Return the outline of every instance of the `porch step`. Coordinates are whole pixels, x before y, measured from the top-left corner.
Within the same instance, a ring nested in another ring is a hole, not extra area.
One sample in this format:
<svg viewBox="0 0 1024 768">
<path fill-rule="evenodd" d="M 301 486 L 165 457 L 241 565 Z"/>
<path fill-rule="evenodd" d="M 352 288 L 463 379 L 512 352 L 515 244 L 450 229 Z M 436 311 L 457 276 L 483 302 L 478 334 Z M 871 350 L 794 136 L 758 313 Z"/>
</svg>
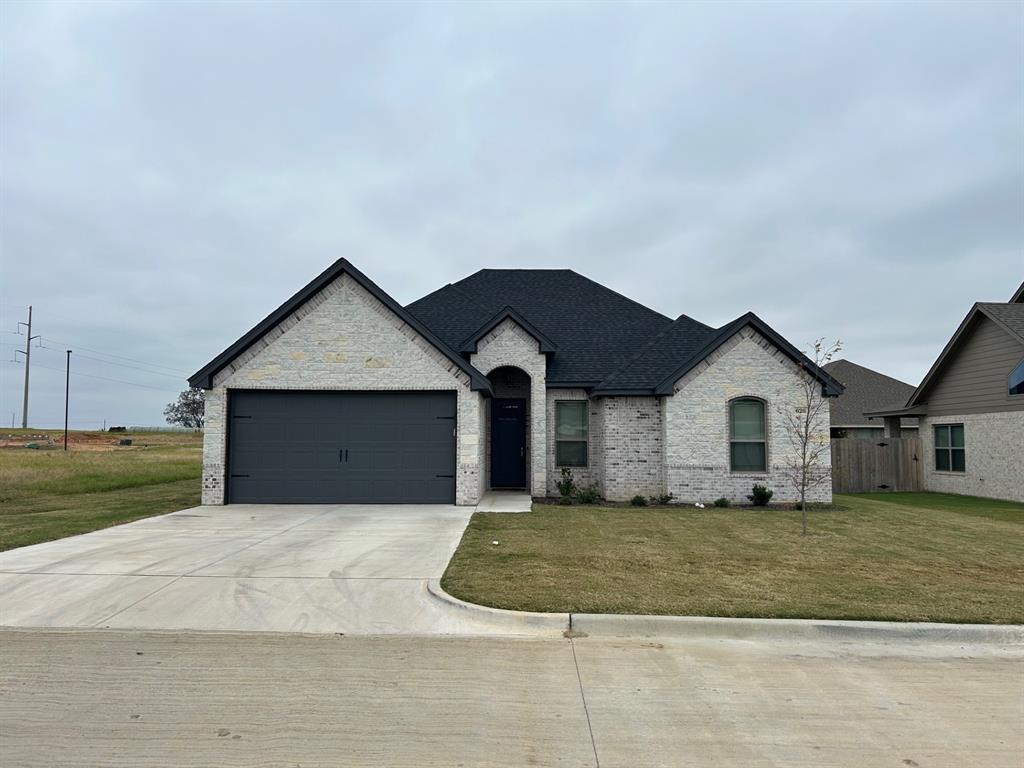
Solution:
<svg viewBox="0 0 1024 768">
<path fill-rule="evenodd" d="M 495 512 L 508 513 L 529 512 L 533 503 L 529 493 L 517 491 L 487 491 L 480 500 L 475 509 L 476 512 Z"/>
</svg>

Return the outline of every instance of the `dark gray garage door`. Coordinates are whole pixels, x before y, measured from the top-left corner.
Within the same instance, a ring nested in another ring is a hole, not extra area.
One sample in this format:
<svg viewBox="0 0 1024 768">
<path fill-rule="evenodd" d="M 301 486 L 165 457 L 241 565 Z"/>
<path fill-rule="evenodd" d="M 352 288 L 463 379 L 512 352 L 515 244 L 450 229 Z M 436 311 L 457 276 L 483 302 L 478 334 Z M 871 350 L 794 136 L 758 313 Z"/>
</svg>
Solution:
<svg viewBox="0 0 1024 768">
<path fill-rule="evenodd" d="M 441 392 L 339 392 L 233 391 L 230 398 L 229 465 L 229 501 L 257 503 L 455 503 L 455 436 L 456 394 Z"/>
</svg>

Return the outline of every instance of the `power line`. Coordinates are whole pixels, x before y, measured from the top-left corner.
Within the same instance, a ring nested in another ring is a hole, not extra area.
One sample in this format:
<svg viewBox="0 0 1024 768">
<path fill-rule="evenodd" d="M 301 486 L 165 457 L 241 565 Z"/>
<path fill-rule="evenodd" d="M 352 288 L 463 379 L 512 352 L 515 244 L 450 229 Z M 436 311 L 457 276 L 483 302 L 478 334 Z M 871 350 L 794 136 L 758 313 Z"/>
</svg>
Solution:
<svg viewBox="0 0 1024 768">
<path fill-rule="evenodd" d="M 58 340 L 51 337 L 43 337 L 43 341 L 49 341 L 62 347 L 80 349 L 107 357 L 109 357 L 155 368 L 160 368 L 187 376 L 188 373 L 172 367 L 149 363 L 144 361 L 124 356 L 112 354 L 63 341 Z"/>
<path fill-rule="evenodd" d="M 41 339 L 47 340 L 63 348 L 70 348 L 79 349 L 106 357 L 108 357 L 153 368 L 161 369 L 185 376 L 191 375 L 190 373 L 174 367 L 151 363 L 138 359 L 94 349 L 45 336 Z M 16 335 L 24 335 L 17 331 L 1 331 L 4 333 L 10 333 Z M 75 355 L 80 355 L 77 351 Z"/>
<path fill-rule="evenodd" d="M 75 352 L 76 357 L 91 360 L 105 364 L 117 366 L 147 373 L 153 375 L 158 375 L 176 379 L 180 381 L 185 374 L 175 374 L 152 370 L 138 366 L 106 360 L 88 355 Z M 57 352 L 63 354 L 63 350 L 42 345 L 41 349 Z"/>
<path fill-rule="evenodd" d="M 152 386 L 129 381 L 72 371 L 73 375 L 124 384 L 141 388 L 149 389 L 162 392 L 167 392 L 178 391 L 175 389 Z M 65 372 L 64 369 L 47 366 L 36 363 L 34 367 L 60 372 Z M 4 362 L 20 364 L 20 362 L 8 360 Z"/>
<path fill-rule="evenodd" d="M 117 366 L 139 371 L 153 375 L 158 375 L 176 379 L 180 381 L 185 374 L 173 374 L 152 370 L 142 367 L 103 359 L 80 353 L 76 353 L 76 357 L 87 359 L 105 364 Z M 59 354 L 64 354 L 64 350 L 44 345 L 38 345 L 33 349 L 40 349 L 48 351 L 52 351 Z M 0 341 L 0 346 L 6 346 L 20 349 L 21 345 L 13 343 Z"/>
</svg>

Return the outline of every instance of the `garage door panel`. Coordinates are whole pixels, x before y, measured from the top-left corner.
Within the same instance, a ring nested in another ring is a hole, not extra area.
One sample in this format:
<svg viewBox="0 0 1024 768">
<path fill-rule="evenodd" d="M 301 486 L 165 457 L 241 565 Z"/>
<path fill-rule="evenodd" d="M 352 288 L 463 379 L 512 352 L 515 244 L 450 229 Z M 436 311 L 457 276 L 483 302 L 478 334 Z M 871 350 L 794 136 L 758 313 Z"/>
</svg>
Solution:
<svg viewBox="0 0 1024 768">
<path fill-rule="evenodd" d="M 454 502 L 455 429 L 456 395 L 451 392 L 326 392 L 236 391 L 231 393 L 229 444 L 229 501 L 238 502 L 311 503 L 450 503 Z"/>
</svg>

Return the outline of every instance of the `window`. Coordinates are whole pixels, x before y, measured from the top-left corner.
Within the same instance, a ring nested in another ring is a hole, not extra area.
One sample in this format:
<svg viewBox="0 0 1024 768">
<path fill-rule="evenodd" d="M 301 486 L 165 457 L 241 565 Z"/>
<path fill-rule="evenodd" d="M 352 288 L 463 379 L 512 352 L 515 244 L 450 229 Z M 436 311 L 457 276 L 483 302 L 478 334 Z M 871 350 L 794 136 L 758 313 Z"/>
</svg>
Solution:
<svg viewBox="0 0 1024 768">
<path fill-rule="evenodd" d="M 1024 360 L 1010 373 L 1008 380 L 1008 391 L 1010 395 L 1024 395 Z"/>
<path fill-rule="evenodd" d="M 586 467 L 588 463 L 588 405 L 586 400 L 556 402 L 556 464 L 561 467 Z"/>
<path fill-rule="evenodd" d="M 766 472 L 766 445 L 765 406 L 762 401 L 750 398 L 733 400 L 730 404 L 730 467 L 732 472 Z"/>
<path fill-rule="evenodd" d="M 965 472 L 965 455 L 964 428 L 963 424 L 952 424 L 934 426 L 935 448 L 935 470 L 940 471 Z"/>
</svg>

